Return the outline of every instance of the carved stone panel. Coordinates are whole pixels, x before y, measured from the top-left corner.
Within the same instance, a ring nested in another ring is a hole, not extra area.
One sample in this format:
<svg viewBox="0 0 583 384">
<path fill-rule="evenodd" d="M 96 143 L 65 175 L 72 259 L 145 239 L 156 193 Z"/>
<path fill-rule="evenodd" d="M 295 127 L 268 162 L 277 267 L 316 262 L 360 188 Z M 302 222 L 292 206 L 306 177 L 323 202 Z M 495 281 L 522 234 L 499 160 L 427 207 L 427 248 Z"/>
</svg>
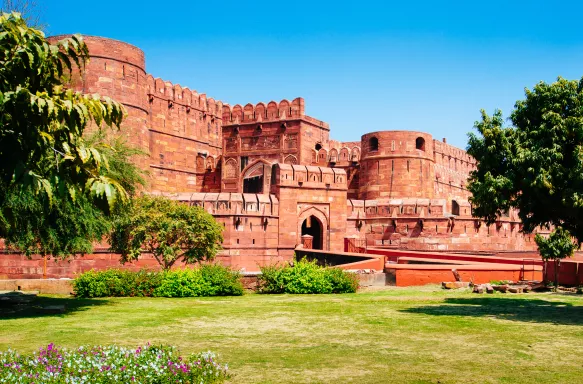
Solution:
<svg viewBox="0 0 583 384">
<path fill-rule="evenodd" d="M 296 134 L 286 134 L 284 137 L 284 145 L 285 149 L 297 149 L 298 147 L 298 135 Z"/>
<path fill-rule="evenodd" d="M 244 151 L 262 150 L 273 149 L 278 149 L 280 146 L 280 135 L 272 135 L 270 136 L 266 136 L 246 137 L 241 139 L 241 150 Z"/>
<path fill-rule="evenodd" d="M 235 138 L 229 138 L 225 139 L 225 144 L 226 152 L 228 153 L 237 152 L 237 139 Z"/>
<path fill-rule="evenodd" d="M 230 179 L 238 177 L 237 176 L 237 164 L 236 160 L 231 158 L 232 159 L 228 159 L 225 163 L 225 167 L 224 174 L 226 179 Z"/>
</svg>

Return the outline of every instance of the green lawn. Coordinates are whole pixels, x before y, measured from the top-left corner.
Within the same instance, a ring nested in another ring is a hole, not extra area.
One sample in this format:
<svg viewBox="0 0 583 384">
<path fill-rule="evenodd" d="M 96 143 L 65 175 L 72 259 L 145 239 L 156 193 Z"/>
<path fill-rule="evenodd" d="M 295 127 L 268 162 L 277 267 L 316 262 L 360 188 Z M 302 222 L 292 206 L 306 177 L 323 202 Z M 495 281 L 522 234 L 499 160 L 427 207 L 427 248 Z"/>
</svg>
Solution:
<svg viewBox="0 0 583 384">
<path fill-rule="evenodd" d="M 300 383 L 309 382 L 330 383 L 578 383 L 583 382 L 583 297 L 563 294 L 493 295 L 475 295 L 465 291 L 444 291 L 436 287 L 411 289 L 394 288 L 343 295 L 299 296 L 250 294 L 242 297 L 190 299 L 147 299 L 133 298 L 81 300 L 62 297 L 38 297 L 37 304 L 66 304 L 69 312 L 63 315 L 39 315 L 32 312 L 0 316 L 0 350 L 11 347 L 24 352 L 52 342 L 65 346 L 113 343 L 134 346 L 147 342 L 177 345 L 184 354 L 209 349 L 220 353 L 222 361 L 230 363 L 234 383 Z"/>
</svg>

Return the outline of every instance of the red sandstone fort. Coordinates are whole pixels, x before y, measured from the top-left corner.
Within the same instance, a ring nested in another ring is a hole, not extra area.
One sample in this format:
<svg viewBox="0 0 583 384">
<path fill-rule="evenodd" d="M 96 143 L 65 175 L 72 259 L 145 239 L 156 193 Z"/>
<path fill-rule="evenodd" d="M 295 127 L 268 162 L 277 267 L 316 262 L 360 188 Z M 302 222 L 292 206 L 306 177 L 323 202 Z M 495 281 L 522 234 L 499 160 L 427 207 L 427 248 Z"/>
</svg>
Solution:
<svg viewBox="0 0 583 384">
<path fill-rule="evenodd" d="M 85 37 L 91 58 L 82 77 L 72 85 L 84 93 L 98 93 L 123 103 L 128 113 L 121 130 L 132 144 L 150 154 L 139 162 L 152 176 L 147 190 L 203 207 L 224 226 L 224 243 L 220 258 L 223 263 L 250 271 L 257 270 L 259 265 L 293 257 L 296 248 L 306 247 L 336 252 L 357 250 L 362 247 L 455 252 L 477 252 L 532 251 L 537 249 L 531 235 L 522 235 L 516 212 L 511 212 L 490 227 L 472 215 L 466 181 L 476 162 L 464 150 L 454 147 L 423 132 L 387 130 L 384 125 L 352 142 L 338 142 L 330 137 L 330 125 L 307 115 L 303 98 L 264 103 L 230 105 L 201 93 L 147 74 L 144 54 L 139 48 L 123 42 L 97 37 Z M 90 268 L 118 264 L 117 257 L 103 248 L 94 255 L 86 255 L 81 261 L 60 267 L 48 275 L 61 276 Z M 36 277 L 41 274 L 40 262 L 20 260 L 12 266 L 0 266 L 0 276 Z"/>
</svg>

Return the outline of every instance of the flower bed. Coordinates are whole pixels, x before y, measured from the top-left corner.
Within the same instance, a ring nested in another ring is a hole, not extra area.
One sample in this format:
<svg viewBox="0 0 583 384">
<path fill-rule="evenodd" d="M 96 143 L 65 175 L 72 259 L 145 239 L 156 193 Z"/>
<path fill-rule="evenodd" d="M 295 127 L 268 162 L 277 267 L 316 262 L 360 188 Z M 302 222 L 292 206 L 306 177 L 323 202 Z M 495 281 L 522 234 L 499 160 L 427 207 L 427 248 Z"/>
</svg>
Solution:
<svg viewBox="0 0 583 384">
<path fill-rule="evenodd" d="M 169 383 L 222 383 L 229 377 L 227 364 L 222 365 L 215 361 L 216 355 L 210 352 L 193 355 L 184 360 L 173 347 L 148 345 L 134 349 L 117 346 L 103 346 L 81 347 L 74 349 L 58 348 L 51 344 L 46 348 L 41 348 L 38 353 L 20 355 L 11 350 L 0 352 L 0 383 L 48 383 L 154 383 L 158 384 Z"/>
</svg>

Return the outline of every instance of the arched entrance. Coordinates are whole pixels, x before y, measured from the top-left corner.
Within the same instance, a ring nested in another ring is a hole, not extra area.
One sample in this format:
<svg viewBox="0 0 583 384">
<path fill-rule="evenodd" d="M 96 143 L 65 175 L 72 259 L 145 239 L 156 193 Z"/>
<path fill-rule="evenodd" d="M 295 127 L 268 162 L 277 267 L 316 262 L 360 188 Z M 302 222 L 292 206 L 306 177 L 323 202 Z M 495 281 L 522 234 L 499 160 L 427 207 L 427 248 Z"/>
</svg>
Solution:
<svg viewBox="0 0 583 384">
<path fill-rule="evenodd" d="M 323 226 L 319 219 L 312 215 L 306 218 L 303 222 L 301 228 L 301 236 L 308 235 L 313 236 L 313 249 L 317 249 L 322 250 L 323 248 Z"/>
<path fill-rule="evenodd" d="M 259 167 L 258 167 L 244 175 L 243 180 L 243 193 L 263 193 L 264 179 L 264 165 L 260 163 Z"/>
<path fill-rule="evenodd" d="M 271 178 L 271 172 L 272 164 L 264 160 L 259 159 L 244 168 L 241 173 L 240 190 L 244 193 L 255 193 L 260 194 L 265 193 L 269 193 Z"/>
</svg>

